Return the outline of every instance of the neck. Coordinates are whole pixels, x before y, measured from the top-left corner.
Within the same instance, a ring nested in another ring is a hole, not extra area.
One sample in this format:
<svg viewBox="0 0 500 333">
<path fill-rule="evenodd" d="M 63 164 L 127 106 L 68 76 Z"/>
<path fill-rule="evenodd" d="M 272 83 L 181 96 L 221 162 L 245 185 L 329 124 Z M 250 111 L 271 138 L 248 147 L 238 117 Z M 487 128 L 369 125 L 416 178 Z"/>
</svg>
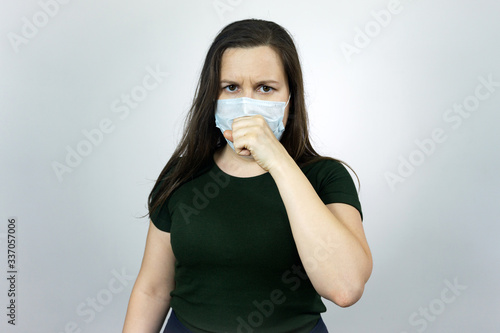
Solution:
<svg viewBox="0 0 500 333">
<path fill-rule="evenodd" d="M 260 167 L 254 159 L 250 156 L 241 156 L 236 153 L 227 143 L 223 148 L 215 152 L 214 157 L 215 162 L 221 170 L 230 175 L 237 177 L 251 177 L 255 176 L 260 175 L 266 172 L 265 170 Z"/>
</svg>

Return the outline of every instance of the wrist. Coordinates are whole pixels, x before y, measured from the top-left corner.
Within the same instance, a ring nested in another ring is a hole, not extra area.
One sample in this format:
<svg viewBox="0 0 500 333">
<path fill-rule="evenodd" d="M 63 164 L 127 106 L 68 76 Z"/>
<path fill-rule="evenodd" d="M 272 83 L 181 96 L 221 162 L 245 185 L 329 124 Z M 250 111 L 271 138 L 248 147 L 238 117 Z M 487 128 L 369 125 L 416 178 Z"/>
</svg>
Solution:
<svg viewBox="0 0 500 333">
<path fill-rule="evenodd" d="M 284 153 L 283 153 L 281 158 L 275 160 L 271 167 L 270 166 L 269 172 L 274 179 L 275 177 L 275 179 L 280 176 L 288 174 L 290 170 L 297 166 L 294 160 L 293 159 L 283 147 L 283 149 Z"/>
</svg>

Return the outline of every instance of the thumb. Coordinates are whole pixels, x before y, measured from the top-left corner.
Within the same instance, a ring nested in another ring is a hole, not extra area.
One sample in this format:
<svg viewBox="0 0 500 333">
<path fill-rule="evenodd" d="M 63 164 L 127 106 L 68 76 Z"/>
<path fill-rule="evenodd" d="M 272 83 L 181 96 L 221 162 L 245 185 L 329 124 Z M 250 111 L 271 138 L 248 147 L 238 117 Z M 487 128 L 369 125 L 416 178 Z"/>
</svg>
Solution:
<svg viewBox="0 0 500 333">
<path fill-rule="evenodd" d="M 232 131 L 233 130 L 227 130 L 223 132 L 223 136 L 228 140 L 232 142 L 233 142 Z"/>
</svg>

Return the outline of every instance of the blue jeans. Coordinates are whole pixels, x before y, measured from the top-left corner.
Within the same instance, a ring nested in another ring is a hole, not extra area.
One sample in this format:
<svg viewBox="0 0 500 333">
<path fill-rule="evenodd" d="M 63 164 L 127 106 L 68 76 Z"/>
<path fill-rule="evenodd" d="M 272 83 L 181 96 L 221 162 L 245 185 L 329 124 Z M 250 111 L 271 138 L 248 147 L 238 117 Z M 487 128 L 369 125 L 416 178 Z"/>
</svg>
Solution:
<svg viewBox="0 0 500 333">
<path fill-rule="evenodd" d="M 193 333 L 180 322 L 176 316 L 172 308 L 171 314 L 168 321 L 164 331 L 162 332 L 165 333 Z M 328 333 L 327 327 L 326 326 L 321 317 L 320 318 L 316 325 L 310 332 L 311 333 Z"/>
</svg>

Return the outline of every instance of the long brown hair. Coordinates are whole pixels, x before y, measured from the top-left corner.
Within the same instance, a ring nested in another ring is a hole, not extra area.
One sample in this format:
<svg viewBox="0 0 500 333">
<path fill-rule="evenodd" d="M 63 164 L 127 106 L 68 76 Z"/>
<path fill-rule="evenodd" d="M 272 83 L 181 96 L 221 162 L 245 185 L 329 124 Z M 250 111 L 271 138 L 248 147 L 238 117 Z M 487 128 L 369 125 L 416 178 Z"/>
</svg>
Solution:
<svg viewBox="0 0 500 333">
<path fill-rule="evenodd" d="M 322 157 L 314 150 L 309 140 L 308 121 L 304 97 L 303 77 L 298 54 L 290 34 L 281 26 L 273 22 L 256 19 L 247 19 L 229 24 L 219 32 L 208 51 L 197 86 L 192 105 L 187 115 L 184 126 L 184 133 L 180 142 L 160 174 L 148 198 L 148 207 L 150 215 L 163 204 L 172 192 L 185 182 L 193 178 L 202 168 L 210 163 L 216 150 L 227 144 L 221 132 L 215 125 L 215 107 L 219 95 L 220 83 L 221 60 L 225 50 L 229 48 L 250 48 L 260 46 L 269 46 L 278 54 L 284 67 L 288 82 L 291 95 L 289 113 L 285 130 L 280 141 L 297 164 L 301 166 L 311 163 L 320 159 L 332 159 L 349 166 L 342 161 L 328 157 Z"/>
</svg>

